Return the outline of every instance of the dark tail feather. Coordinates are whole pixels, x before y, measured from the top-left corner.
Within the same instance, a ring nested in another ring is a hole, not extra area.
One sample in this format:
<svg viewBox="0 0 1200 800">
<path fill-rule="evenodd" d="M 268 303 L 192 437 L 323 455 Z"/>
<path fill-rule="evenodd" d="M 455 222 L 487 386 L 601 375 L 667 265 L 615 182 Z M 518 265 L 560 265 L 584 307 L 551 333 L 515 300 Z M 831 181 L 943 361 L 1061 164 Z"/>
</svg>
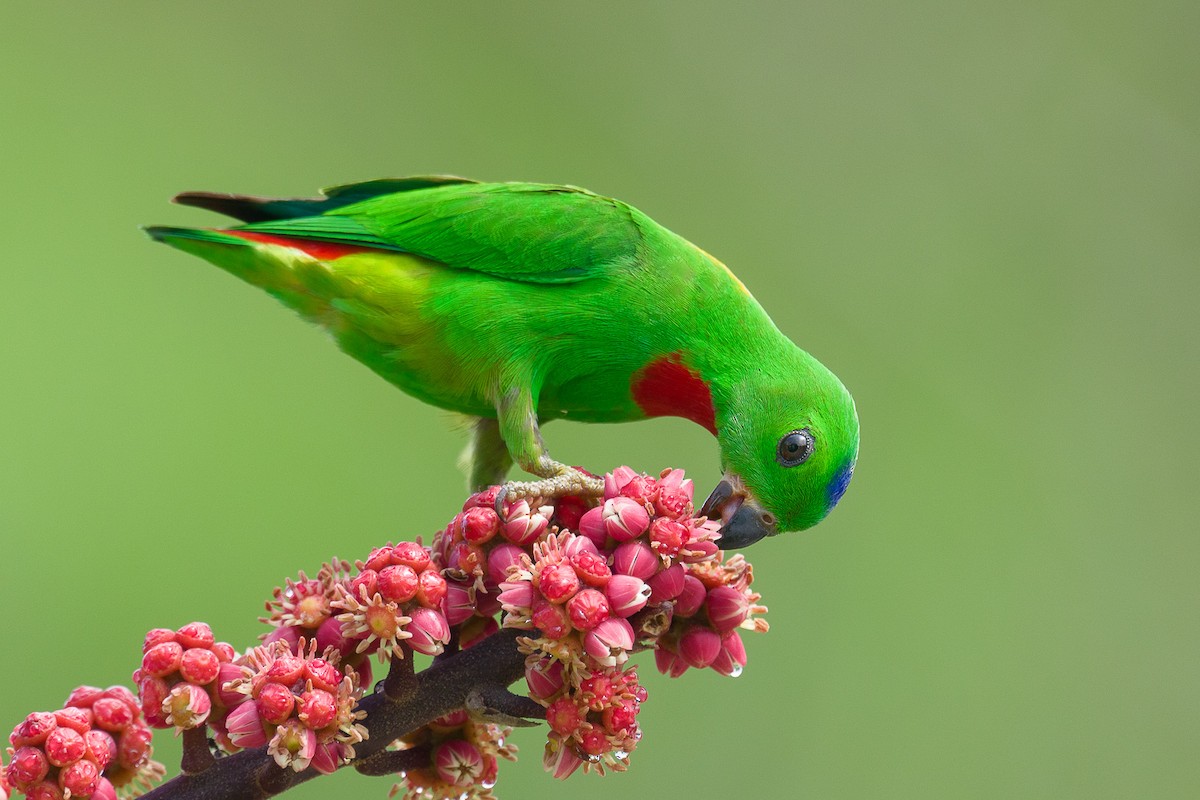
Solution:
<svg viewBox="0 0 1200 800">
<path fill-rule="evenodd" d="M 251 223 L 320 215 L 333 209 L 385 194 L 423 189 L 452 184 L 475 182 L 468 179 L 451 176 L 417 176 L 406 178 L 375 180 L 323 189 L 323 198 L 265 198 L 213 192 L 184 192 L 172 199 L 175 203 L 203 208 Z"/>
<path fill-rule="evenodd" d="M 222 193 L 200 192 L 184 192 L 173 198 L 174 202 L 184 205 L 199 207 L 219 213 L 250 223 L 319 215 L 330 207 L 329 200 L 322 198 L 304 198 L 282 199 L 263 198 Z"/>
</svg>

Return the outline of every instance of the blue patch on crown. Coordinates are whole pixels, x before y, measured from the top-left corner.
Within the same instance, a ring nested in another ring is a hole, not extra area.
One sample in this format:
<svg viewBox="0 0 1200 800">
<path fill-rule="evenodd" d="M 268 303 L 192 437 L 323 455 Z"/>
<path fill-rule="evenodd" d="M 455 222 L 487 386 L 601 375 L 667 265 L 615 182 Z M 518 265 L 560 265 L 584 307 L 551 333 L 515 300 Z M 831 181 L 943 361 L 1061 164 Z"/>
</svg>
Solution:
<svg viewBox="0 0 1200 800">
<path fill-rule="evenodd" d="M 852 461 L 840 469 L 834 476 L 828 486 L 827 493 L 827 497 L 828 501 L 827 510 L 831 510 L 838 502 L 844 494 L 847 488 L 853 474 L 855 463 Z"/>
</svg>

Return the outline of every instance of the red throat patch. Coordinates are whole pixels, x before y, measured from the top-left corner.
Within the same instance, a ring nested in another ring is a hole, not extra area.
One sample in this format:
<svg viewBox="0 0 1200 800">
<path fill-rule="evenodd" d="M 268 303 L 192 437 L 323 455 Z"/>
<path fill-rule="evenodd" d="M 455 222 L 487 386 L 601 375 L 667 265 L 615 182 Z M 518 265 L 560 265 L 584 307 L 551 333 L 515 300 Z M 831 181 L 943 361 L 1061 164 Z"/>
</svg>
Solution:
<svg viewBox="0 0 1200 800">
<path fill-rule="evenodd" d="M 221 232 L 250 241 L 287 247 L 299 250 L 319 260 L 330 261 L 349 255 L 370 251 L 374 248 L 340 244 L 296 237 L 280 236 L 240 230 L 225 230 Z"/>
<path fill-rule="evenodd" d="M 634 375 L 631 384 L 633 398 L 639 407 L 648 417 L 669 416 L 683 417 L 699 424 L 716 436 L 717 431 L 711 394 L 708 386 L 695 371 L 683 364 L 678 352 L 654 360 Z"/>
</svg>

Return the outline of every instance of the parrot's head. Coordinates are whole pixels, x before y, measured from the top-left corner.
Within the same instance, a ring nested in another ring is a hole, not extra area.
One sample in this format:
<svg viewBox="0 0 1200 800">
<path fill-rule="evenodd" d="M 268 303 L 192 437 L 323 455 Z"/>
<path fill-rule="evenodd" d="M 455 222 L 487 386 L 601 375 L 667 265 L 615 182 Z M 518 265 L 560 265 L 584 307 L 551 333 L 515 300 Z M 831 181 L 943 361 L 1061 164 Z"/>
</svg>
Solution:
<svg viewBox="0 0 1200 800">
<path fill-rule="evenodd" d="M 853 399 L 835 375 L 802 351 L 798 351 L 804 358 L 796 361 L 789 375 L 753 375 L 732 388 L 718 415 L 718 431 L 724 476 L 700 512 L 723 523 L 718 544 L 724 549 L 740 548 L 777 533 L 807 529 L 823 519 L 842 497 L 852 476 L 858 453 L 859 427 Z"/>
</svg>

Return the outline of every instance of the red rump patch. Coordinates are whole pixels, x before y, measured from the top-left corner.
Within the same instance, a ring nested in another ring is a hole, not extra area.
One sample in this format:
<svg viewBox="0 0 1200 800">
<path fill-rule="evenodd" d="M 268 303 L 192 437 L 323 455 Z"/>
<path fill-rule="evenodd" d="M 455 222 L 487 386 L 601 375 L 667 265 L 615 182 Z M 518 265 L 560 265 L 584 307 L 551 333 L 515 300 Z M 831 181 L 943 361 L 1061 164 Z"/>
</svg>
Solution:
<svg viewBox="0 0 1200 800">
<path fill-rule="evenodd" d="M 634 375 L 631 386 L 632 396 L 639 407 L 648 417 L 669 416 L 679 416 L 695 422 L 709 430 L 713 435 L 717 435 L 711 394 L 707 384 L 701 379 L 698 373 L 683 364 L 680 353 L 674 353 L 667 356 L 656 359 Z"/>
<path fill-rule="evenodd" d="M 326 261 L 331 261 L 349 255 L 371 251 L 373 248 L 327 242 L 297 237 L 282 236 L 239 230 L 225 230 L 221 232 L 250 241 L 289 247 L 302 251 L 316 259 Z"/>
</svg>

